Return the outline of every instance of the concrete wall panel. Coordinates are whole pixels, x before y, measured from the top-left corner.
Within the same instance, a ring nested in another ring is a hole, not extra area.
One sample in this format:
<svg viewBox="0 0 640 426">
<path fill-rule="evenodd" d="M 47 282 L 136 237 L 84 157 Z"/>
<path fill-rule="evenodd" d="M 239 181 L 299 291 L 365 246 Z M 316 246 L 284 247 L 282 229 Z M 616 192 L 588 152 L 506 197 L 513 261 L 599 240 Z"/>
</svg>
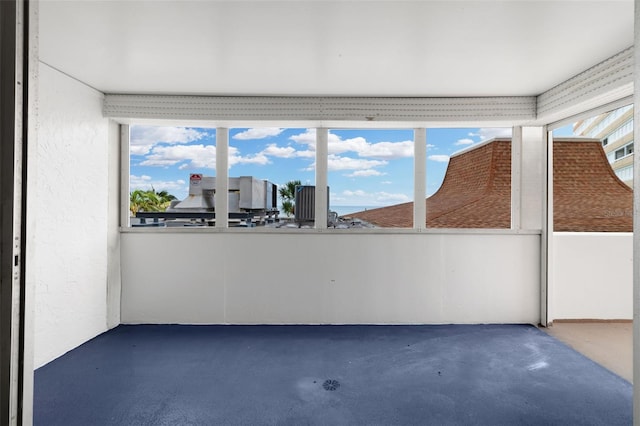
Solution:
<svg viewBox="0 0 640 426">
<path fill-rule="evenodd" d="M 480 323 L 493 322 L 516 323 L 539 323 L 539 234 L 420 234 L 290 233 L 279 235 L 271 233 L 234 233 L 128 232 L 122 234 L 122 323 L 266 324 L 361 324 Z"/>
</svg>

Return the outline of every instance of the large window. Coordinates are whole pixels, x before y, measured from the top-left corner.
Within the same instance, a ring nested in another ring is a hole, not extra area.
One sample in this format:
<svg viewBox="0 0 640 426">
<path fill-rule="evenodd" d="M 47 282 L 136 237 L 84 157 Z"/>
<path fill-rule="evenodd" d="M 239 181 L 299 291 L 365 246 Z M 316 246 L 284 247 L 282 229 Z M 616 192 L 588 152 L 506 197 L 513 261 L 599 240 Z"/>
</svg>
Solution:
<svg viewBox="0 0 640 426">
<path fill-rule="evenodd" d="M 511 155 L 510 128 L 449 128 L 445 129 L 428 129 L 426 152 L 426 198 L 419 201 L 426 204 L 426 226 L 436 228 L 510 228 L 510 179 Z M 382 131 L 378 130 L 332 131 L 333 137 L 330 141 L 330 171 L 332 160 L 352 164 L 359 164 L 364 170 L 347 173 L 335 170 L 329 174 L 331 186 L 338 188 L 332 206 L 338 209 L 343 205 L 355 204 L 353 200 L 367 200 L 368 204 L 351 208 L 356 211 L 344 215 L 345 222 L 350 220 L 356 225 L 382 227 L 414 227 L 414 212 L 413 191 L 415 179 L 414 174 L 414 136 L 411 130 Z M 359 190 L 344 189 L 342 185 L 355 185 Z"/>
<path fill-rule="evenodd" d="M 129 177 L 130 197 L 129 208 L 131 216 L 131 224 L 135 226 L 148 221 L 136 219 L 137 212 L 154 212 L 165 211 L 173 202 L 185 199 L 189 195 L 190 174 L 213 175 L 215 171 L 216 148 L 215 141 L 216 129 L 168 126 L 133 125 L 130 129 L 130 173 Z"/>
<path fill-rule="evenodd" d="M 633 153 L 633 142 L 631 142 L 614 151 L 614 158 L 615 160 L 619 160 Z"/>
<path fill-rule="evenodd" d="M 557 131 L 553 134 L 584 136 L 601 140 L 605 154 L 615 174 L 630 187 L 633 185 L 632 173 L 634 148 L 633 133 L 634 122 L 633 117 L 633 105 L 629 105 L 604 113 L 595 115 L 579 121 L 570 126 L 570 130 L 562 132 Z"/>
<path fill-rule="evenodd" d="M 262 127 L 264 128 L 232 128 L 229 133 L 229 181 L 230 189 L 229 212 L 253 212 L 252 226 L 287 227 L 307 227 L 313 225 L 313 218 L 301 218 L 299 213 L 296 221 L 295 203 L 296 189 L 302 186 L 311 187 L 315 185 L 315 133 L 303 128 Z M 247 197 L 247 186 L 238 187 L 239 178 L 245 180 L 251 176 L 252 208 L 248 208 Z M 277 209 L 277 216 L 268 211 L 273 208 Z M 234 194 L 239 188 L 239 192 L 236 197 Z M 262 190 L 263 184 L 266 189 Z"/>
<path fill-rule="evenodd" d="M 633 107 L 629 105 L 608 112 L 592 116 L 566 127 L 554 131 L 553 157 L 554 161 L 554 230 L 576 232 L 632 232 L 632 214 L 633 154 L 634 150 L 633 131 Z"/>
<path fill-rule="evenodd" d="M 228 130 L 227 162 L 229 226 L 287 228 L 321 227 L 315 221 L 316 173 L 326 173 L 328 192 L 326 226 L 330 228 L 424 228 L 425 224 L 414 224 L 414 218 L 423 215 L 413 201 L 415 194 L 424 194 L 418 202 L 425 203 L 427 228 L 510 228 L 511 128 L 438 128 L 426 130 L 426 146 L 416 150 L 416 131 L 409 129 L 329 129 L 327 135 L 326 170 L 317 170 L 318 131 L 312 128 L 260 127 L 237 127 Z M 130 131 L 130 209 L 133 226 L 216 226 L 215 208 L 219 195 L 215 157 L 226 150 L 218 149 L 216 130 L 211 128 L 133 125 Z M 425 180 L 416 186 L 416 175 Z M 416 157 L 422 165 L 416 170 Z"/>
<path fill-rule="evenodd" d="M 511 228 L 511 128 L 442 128 L 428 130 L 427 135 L 427 198 L 426 203 L 427 217 L 426 226 L 434 228 Z"/>
<path fill-rule="evenodd" d="M 355 227 L 412 227 L 414 175 L 413 161 L 414 155 L 414 132 L 410 129 L 401 130 L 359 129 L 355 130 L 343 129 L 332 129 L 329 134 L 328 143 L 328 182 L 330 193 L 330 210 L 336 213 L 337 220 L 331 225 L 344 228 Z M 390 206 L 398 211 L 394 215 L 388 212 Z M 399 210 L 406 210 L 407 214 L 402 214 Z"/>
</svg>

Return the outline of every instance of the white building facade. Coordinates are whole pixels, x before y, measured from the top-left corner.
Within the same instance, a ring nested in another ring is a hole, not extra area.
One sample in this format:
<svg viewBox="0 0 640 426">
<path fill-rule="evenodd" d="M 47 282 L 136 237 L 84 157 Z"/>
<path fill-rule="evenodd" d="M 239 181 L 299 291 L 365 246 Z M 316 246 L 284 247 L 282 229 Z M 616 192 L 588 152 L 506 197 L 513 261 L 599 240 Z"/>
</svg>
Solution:
<svg viewBox="0 0 640 426">
<path fill-rule="evenodd" d="M 600 139 L 610 164 L 616 175 L 626 184 L 633 188 L 633 163 L 634 141 L 633 131 L 634 121 L 634 112 L 633 105 L 627 105 L 609 112 L 601 114 L 579 121 L 574 124 L 574 133 L 579 136 L 583 136 Z"/>
</svg>

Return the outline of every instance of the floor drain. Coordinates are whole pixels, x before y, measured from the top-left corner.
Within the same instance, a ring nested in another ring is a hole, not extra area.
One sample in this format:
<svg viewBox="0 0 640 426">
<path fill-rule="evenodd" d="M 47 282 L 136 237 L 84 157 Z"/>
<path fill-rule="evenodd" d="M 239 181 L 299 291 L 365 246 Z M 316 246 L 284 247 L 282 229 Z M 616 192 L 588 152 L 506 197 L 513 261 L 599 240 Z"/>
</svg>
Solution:
<svg viewBox="0 0 640 426">
<path fill-rule="evenodd" d="M 323 388 L 328 391 L 335 391 L 339 386 L 340 388 L 340 383 L 336 380 L 331 379 L 327 379 L 323 384 Z"/>
</svg>

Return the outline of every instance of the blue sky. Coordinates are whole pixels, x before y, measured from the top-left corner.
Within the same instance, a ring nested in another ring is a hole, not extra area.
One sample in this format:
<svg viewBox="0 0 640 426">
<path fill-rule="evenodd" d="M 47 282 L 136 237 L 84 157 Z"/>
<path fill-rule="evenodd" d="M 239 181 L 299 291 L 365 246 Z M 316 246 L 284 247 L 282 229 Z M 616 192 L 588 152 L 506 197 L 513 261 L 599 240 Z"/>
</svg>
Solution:
<svg viewBox="0 0 640 426">
<path fill-rule="evenodd" d="M 329 168 L 330 206 L 386 206 L 413 200 L 413 129 L 385 130 L 350 130 L 330 129 L 329 134 Z M 187 197 L 189 173 L 201 173 L 208 176 L 215 176 L 215 128 L 131 126 L 131 150 L 130 181 L 131 189 L 147 189 L 166 190 L 180 199 Z M 249 175 L 281 185 L 291 180 L 299 180 L 304 184 L 314 184 L 315 162 L 315 130 L 303 128 L 235 128 L 229 130 L 229 177 Z M 427 191 L 430 196 L 440 187 L 451 154 L 496 136 L 510 136 L 511 128 L 449 128 L 427 130 Z"/>
</svg>

